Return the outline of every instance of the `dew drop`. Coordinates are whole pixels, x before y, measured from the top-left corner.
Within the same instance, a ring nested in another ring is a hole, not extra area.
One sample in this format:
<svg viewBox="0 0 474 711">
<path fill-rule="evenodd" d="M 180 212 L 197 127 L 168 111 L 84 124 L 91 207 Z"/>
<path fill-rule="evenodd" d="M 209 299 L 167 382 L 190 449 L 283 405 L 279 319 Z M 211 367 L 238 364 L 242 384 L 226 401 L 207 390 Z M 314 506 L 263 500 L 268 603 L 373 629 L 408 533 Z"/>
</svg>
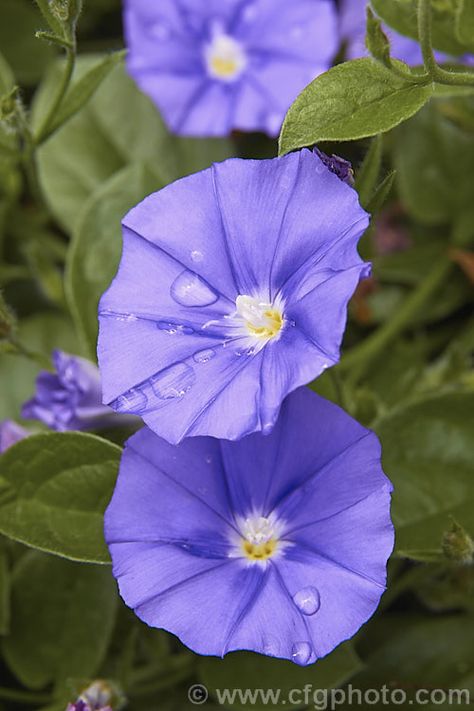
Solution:
<svg viewBox="0 0 474 711">
<path fill-rule="evenodd" d="M 173 365 L 150 378 L 150 383 L 155 394 L 161 399 L 166 400 L 183 398 L 192 387 L 196 379 L 194 371 L 190 366 L 183 362 L 180 362 Z"/>
<path fill-rule="evenodd" d="M 262 428 L 261 430 L 263 435 L 267 436 L 268 435 L 272 432 L 274 425 L 274 423 L 270 422 L 267 422 L 263 423 Z"/>
<path fill-rule="evenodd" d="M 218 300 L 218 296 L 204 280 L 195 273 L 187 270 L 179 275 L 172 284 L 170 292 L 172 297 L 178 304 L 189 307 L 202 307 L 210 305 L 214 303 Z"/>
<path fill-rule="evenodd" d="M 138 388 L 132 388 L 118 397 L 117 399 L 110 403 L 110 407 L 122 413 L 140 413 L 144 411 L 148 404 L 147 396 Z"/>
<path fill-rule="evenodd" d="M 205 349 L 194 354 L 193 359 L 196 363 L 200 363 L 203 364 L 209 362 L 217 353 L 212 349 Z"/>
<path fill-rule="evenodd" d="M 212 456 L 209 455 L 205 457 L 205 460 L 207 464 L 211 464 L 213 460 Z"/>
<path fill-rule="evenodd" d="M 165 332 L 170 335 L 191 335 L 195 331 L 190 327 L 185 325 L 172 322 L 163 321 L 159 321 L 157 324 L 158 329 Z"/>
<path fill-rule="evenodd" d="M 309 661 L 312 655 L 312 649 L 311 645 L 307 642 L 296 642 L 292 649 L 292 658 L 295 663 L 302 666 L 306 665 Z"/>
<path fill-rule="evenodd" d="M 193 250 L 191 253 L 191 258 L 194 262 L 198 263 L 203 261 L 204 256 L 202 252 L 198 250 Z"/>
<path fill-rule="evenodd" d="M 318 590 L 312 586 L 308 586 L 298 591 L 293 597 L 294 603 L 301 613 L 308 616 L 314 615 L 320 609 L 320 595 Z"/>
</svg>

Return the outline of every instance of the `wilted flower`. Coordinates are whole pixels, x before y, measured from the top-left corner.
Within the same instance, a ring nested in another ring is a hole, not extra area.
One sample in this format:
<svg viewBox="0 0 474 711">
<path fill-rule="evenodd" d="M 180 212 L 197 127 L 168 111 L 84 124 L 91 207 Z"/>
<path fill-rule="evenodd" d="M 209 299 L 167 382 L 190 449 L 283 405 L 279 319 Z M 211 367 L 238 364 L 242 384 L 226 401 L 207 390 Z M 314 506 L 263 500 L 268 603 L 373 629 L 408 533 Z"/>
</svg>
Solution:
<svg viewBox="0 0 474 711">
<path fill-rule="evenodd" d="M 100 304 L 99 356 L 105 401 L 118 412 L 139 414 L 155 432 L 174 444 L 189 435 L 208 435 L 234 440 L 257 430 L 271 431 L 284 396 L 337 362 L 346 319 L 346 306 L 361 277 L 368 275 L 370 266 L 361 261 L 356 246 L 370 219 L 359 203 L 357 193 L 329 170 L 315 153 L 306 150 L 268 161 L 230 160 L 175 183 L 146 199 L 124 218 L 124 249 L 118 274 Z"/>
<path fill-rule="evenodd" d="M 102 404 L 99 368 L 89 361 L 57 350 L 53 352 L 53 362 L 56 373 L 42 371 L 37 378 L 35 396 L 23 405 L 22 417 L 41 421 L 50 428 L 58 431 L 95 429 L 109 425 L 117 424 L 117 417 L 110 409 Z"/>
<path fill-rule="evenodd" d="M 29 433 L 26 429 L 11 420 L 5 420 L 0 423 L 0 453 L 2 453 L 17 442 L 27 437 Z"/>
<path fill-rule="evenodd" d="M 235 443 L 208 438 L 191 438 L 174 448 L 145 427 L 127 442 L 121 464 L 117 486 L 105 517 L 105 532 L 122 598 L 148 625 L 166 629 L 179 637 L 183 643 L 200 654 L 221 656 L 230 651 L 245 649 L 291 660 L 302 665 L 311 664 L 355 633 L 373 613 L 385 588 L 387 558 L 392 551 L 394 535 L 389 513 L 391 485 L 380 467 L 380 446 L 376 436 L 332 404 L 304 387 L 286 398 L 277 424 L 269 438 L 256 433 Z"/>
<path fill-rule="evenodd" d="M 369 55 L 365 44 L 366 28 L 366 7 L 369 0 L 341 0 L 340 7 L 341 38 L 347 42 L 346 53 L 349 60 Z M 384 31 L 390 39 L 392 56 L 410 65 L 423 65 L 423 58 L 419 44 L 416 40 L 402 35 L 384 25 Z M 436 54 L 438 61 L 447 61 L 447 55 L 437 52 Z"/>
<path fill-rule="evenodd" d="M 144 0 L 126 0 L 124 18 L 127 43 L 129 48 L 128 69 L 139 85 L 157 104 L 171 129 L 177 133 L 191 135 L 226 135 L 234 128 L 245 130 L 261 130 L 276 136 L 286 112 L 300 91 L 318 75 L 328 69 L 339 45 L 336 14 L 332 0 L 162 0 L 155 2 Z"/>
</svg>

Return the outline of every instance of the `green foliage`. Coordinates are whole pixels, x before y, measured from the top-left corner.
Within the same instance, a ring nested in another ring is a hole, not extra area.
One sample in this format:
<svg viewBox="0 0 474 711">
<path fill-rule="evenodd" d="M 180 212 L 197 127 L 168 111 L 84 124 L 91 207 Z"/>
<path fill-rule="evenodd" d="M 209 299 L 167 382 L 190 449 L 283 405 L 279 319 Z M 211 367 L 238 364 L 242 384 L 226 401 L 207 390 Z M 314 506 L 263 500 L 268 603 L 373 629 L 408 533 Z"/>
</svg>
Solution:
<svg viewBox="0 0 474 711">
<path fill-rule="evenodd" d="M 466 33 L 459 34 L 459 26 L 460 18 L 466 21 L 472 20 L 472 5 L 471 0 L 432 0 L 433 14 L 433 43 L 434 47 L 455 57 L 462 56 L 465 52 L 474 52 L 474 34 L 470 34 L 466 23 Z M 372 6 L 377 13 L 388 25 L 404 35 L 417 39 L 418 35 L 417 26 L 417 0 L 372 0 Z M 456 26 L 456 14 L 458 19 Z"/>
<path fill-rule="evenodd" d="M 280 137 L 280 152 L 284 153 L 323 141 L 347 141 L 373 136 L 388 131 L 415 114 L 433 96 L 433 86 L 429 84 L 420 84 L 398 77 L 373 59 L 364 58 L 338 65 L 316 78 L 300 95 L 290 109 L 285 119 Z"/>
<path fill-rule="evenodd" d="M 2 540 L 0 540 L 0 636 L 7 634 L 9 632 L 10 624 L 10 576 L 9 561 L 6 548 Z"/>
<path fill-rule="evenodd" d="M 415 219 L 428 224 L 448 223 L 467 210 L 473 216 L 472 187 L 469 180 L 459 180 L 459 176 L 469 174 L 474 160 L 474 144 L 472 136 L 442 116 L 435 104 L 425 108 L 395 132 L 393 146 L 393 156 L 397 174 L 398 188 L 405 207 Z"/>
<path fill-rule="evenodd" d="M 93 566 L 79 565 L 31 551 L 18 562 L 12 577 L 12 623 L 9 635 L 4 638 L 2 647 L 8 666 L 24 685 L 32 689 L 40 689 L 52 683 L 57 685 L 71 677 L 91 677 L 97 673 L 106 653 L 114 624 L 117 606 L 117 598 L 114 581 L 109 569 Z"/>
<path fill-rule="evenodd" d="M 315 665 L 307 669 L 299 668 L 290 662 L 241 652 L 228 655 L 222 660 L 210 657 L 203 657 L 199 663 L 199 679 L 214 696 L 217 690 L 240 688 L 251 689 L 281 689 L 281 703 L 272 703 L 272 709 L 299 708 L 304 704 L 293 705 L 287 704 L 289 692 L 293 689 L 303 689 L 306 683 L 312 684 L 313 689 L 328 689 L 340 686 L 351 678 L 362 666 L 350 643 L 345 643 Z M 252 708 L 261 711 L 269 706 L 260 701 L 255 704 L 242 704 L 237 702 L 228 706 L 229 708 L 244 709 Z"/>
<path fill-rule="evenodd" d="M 75 560 L 102 563 L 109 562 L 108 552 L 103 539 L 103 513 L 113 491 L 120 455 L 120 448 L 107 441 L 90 434 L 68 432 L 41 434 L 25 439 L 9 449 L 0 459 L 0 531 L 11 538 L 44 551 Z"/>
<path fill-rule="evenodd" d="M 121 66 L 114 69 L 82 111 L 73 118 L 40 149 L 38 155 L 40 175 L 45 196 L 56 218 L 69 233 L 75 229 L 85 201 L 112 176 L 132 162 L 145 164 L 150 172 L 156 176 L 157 185 L 164 184 L 181 176 L 205 167 L 214 160 L 222 160 L 233 153 L 227 141 L 217 139 L 200 142 L 194 139 L 180 139 L 171 137 L 149 99 L 140 92 Z M 39 126 L 50 102 L 60 69 L 59 64 L 48 75 L 37 96 L 33 108 L 34 125 Z M 71 92 L 87 71 L 97 64 L 97 57 L 83 57 L 79 62 Z M 126 205 L 117 216 L 122 217 L 127 209 Z"/>
<path fill-rule="evenodd" d="M 474 435 L 474 424 L 471 415 L 474 404 L 474 393 L 460 393 L 454 392 L 434 396 L 402 406 L 386 416 L 375 428 L 382 441 L 384 469 L 395 486 L 392 511 L 396 530 L 396 549 L 400 555 L 419 558 L 420 552 L 440 551 L 444 532 L 449 528 L 451 515 L 469 532 L 474 532 L 474 490 L 472 486 L 472 443 Z"/>
<path fill-rule="evenodd" d="M 121 252 L 121 219 L 126 212 L 148 195 L 162 187 L 158 179 L 144 163 L 132 163 L 111 177 L 89 197 L 81 212 L 69 251 L 66 284 L 68 300 L 79 331 L 83 336 L 90 354 L 94 359 L 97 339 L 97 310 L 99 298 L 108 286 L 117 269 Z"/>
<path fill-rule="evenodd" d="M 0 4 L 0 45 L 1 51 L 7 61 L 12 68 L 18 82 L 29 85 L 36 83 L 41 77 L 54 55 L 53 49 L 45 43 L 38 42 L 34 35 L 38 27 L 38 14 L 35 10 L 33 3 L 28 0 L 3 0 Z"/>
</svg>

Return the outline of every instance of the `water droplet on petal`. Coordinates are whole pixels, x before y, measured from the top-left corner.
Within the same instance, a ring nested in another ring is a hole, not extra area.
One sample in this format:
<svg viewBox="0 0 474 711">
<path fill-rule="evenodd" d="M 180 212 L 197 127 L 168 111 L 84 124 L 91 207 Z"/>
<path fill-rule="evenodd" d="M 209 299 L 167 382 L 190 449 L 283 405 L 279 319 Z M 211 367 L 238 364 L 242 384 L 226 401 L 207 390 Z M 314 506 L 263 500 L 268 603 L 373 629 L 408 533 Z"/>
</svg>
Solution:
<svg viewBox="0 0 474 711">
<path fill-rule="evenodd" d="M 138 388 L 132 388 L 115 399 L 110 405 L 113 409 L 123 413 L 140 413 L 144 411 L 148 404 L 147 396 Z"/>
<path fill-rule="evenodd" d="M 206 363 L 210 361 L 217 353 L 212 349 L 206 349 L 196 353 L 193 357 L 193 360 L 197 363 Z"/>
<path fill-rule="evenodd" d="M 191 253 L 191 259 L 195 262 L 200 262 L 203 260 L 204 256 L 202 252 L 198 250 L 193 250 Z"/>
<path fill-rule="evenodd" d="M 204 280 L 192 271 L 186 270 L 179 275 L 172 284 L 170 292 L 172 297 L 178 304 L 189 307 L 202 307 L 210 305 L 214 303 L 218 300 L 218 296 Z"/>
<path fill-rule="evenodd" d="M 173 399 L 182 398 L 192 387 L 196 379 L 194 371 L 190 366 L 183 362 L 173 365 L 150 378 L 150 383 L 155 394 L 161 399 Z"/>
<path fill-rule="evenodd" d="M 272 432 L 274 425 L 274 423 L 270 422 L 266 422 L 262 424 L 262 430 L 261 430 L 263 435 L 268 435 Z"/>
<path fill-rule="evenodd" d="M 209 455 L 205 457 L 205 460 L 207 464 L 211 464 L 213 460 L 212 456 Z"/>
<path fill-rule="evenodd" d="M 190 335 L 195 332 L 192 328 L 183 324 L 179 324 L 172 322 L 163 321 L 159 321 L 157 324 L 158 329 L 167 333 L 170 335 Z"/>
<path fill-rule="evenodd" d="M 272 635 L 266 635 L 263 640 L 263 650 L 266 655 L 273 656 L 278 656 L 280 650 L 280 646 L 278 638 Z"/>
<path fill-rule="evenodd" d="M 307 642 L 296 642 L 292 649 L 292 660 L 297 664 L 302 666 L 306 665 L 309 661 L 312 655 L 312 649 L 311 645 Z"/>
<path fill-rule="evenodd" d="M 312 586 L 308 586 L 297 592 L 293 597 L 294 603 L 301 613 L 308 616 L 314 615 L 320 608 L 320 595 L 318 590 Z"/>
</svg>

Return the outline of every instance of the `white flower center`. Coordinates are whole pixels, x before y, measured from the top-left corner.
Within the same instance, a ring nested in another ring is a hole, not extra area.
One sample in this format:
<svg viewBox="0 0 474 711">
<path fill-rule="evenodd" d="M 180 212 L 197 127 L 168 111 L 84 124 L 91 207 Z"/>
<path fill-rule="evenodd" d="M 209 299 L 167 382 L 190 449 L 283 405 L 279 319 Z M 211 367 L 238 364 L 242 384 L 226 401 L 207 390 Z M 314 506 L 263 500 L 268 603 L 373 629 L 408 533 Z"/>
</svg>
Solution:
<svg viewBox="0 0 474 711">
<path fill-rule="evenodd" d="M 258 517 L 246 518 L 241 527 L 242 534 L 248 542 L 257 545 L 270 541 L 275 536 L 274 524 L 267 518 L 260 516 Z"/>
<path fill-rule="evenodd" d="M 216 33 L 211 41 L 206 47 L 204 52 L 208 72 L 211 77 L 226 82 L 232 82 L 238 79 L 245 69 L 247 65 L 247 55 L 242 45 L 232 37 L 224 33 Z"/>
<path fill-rule="evenodd" d="M 248 333 L 259 338 L 268 340 L 277 336 L 280 334 L 284 321 L 282 310 L 274 305 L 261 301 L 257 298 L 245 295 L 239 295 L 236 300 L 236 307 L 237 315 L 244 320 Z"/>
</svg>

